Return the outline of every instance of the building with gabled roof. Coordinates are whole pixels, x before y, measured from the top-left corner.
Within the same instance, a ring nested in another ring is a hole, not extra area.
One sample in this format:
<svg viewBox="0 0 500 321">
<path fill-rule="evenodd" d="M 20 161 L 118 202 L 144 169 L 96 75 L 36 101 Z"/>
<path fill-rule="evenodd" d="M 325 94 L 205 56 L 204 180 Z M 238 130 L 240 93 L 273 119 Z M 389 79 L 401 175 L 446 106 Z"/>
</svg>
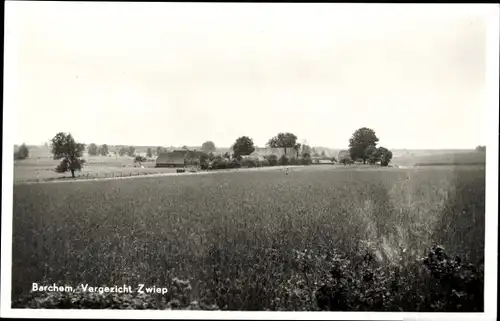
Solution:
<svg viewBox="0 0 500 321">
<path fill-rule="evenodd" d="M 342 150 L 338 152 L 337 160 L 339 161 L 344 158 L 350 158 L 350 155 L 349 150 Z"/>
<path fill-rule="evenodd" d="M 175 150 L 171 152 L 163 152 L 159 154 L 156 160 L 156 164 L 155 167 L 184 167 L 185 165 L 185 158 L 187 151 L 188 150 Z"/>
</svg>

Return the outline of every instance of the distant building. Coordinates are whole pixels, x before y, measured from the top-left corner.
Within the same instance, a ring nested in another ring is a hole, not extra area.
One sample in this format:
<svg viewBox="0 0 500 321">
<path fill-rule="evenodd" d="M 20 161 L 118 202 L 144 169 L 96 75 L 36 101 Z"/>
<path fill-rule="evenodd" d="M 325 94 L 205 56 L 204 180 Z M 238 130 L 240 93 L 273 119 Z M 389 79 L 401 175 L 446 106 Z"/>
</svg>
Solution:
<svg viewBox="0 0 500 321">
<path fill-rule="evenodd" d="M 159 154 L 156 160 L 156 167 L 184 167 L 185 165 L 185 158 L 187 151 L 185 150 L 175 150 L 171 152 L 163 152 Z"/>
<path fill-rule="evenodd" d="M 289 157 L 298 157 L 298 152 L 296 149 L 292 148 L 276 148 L 266 147 L 260 148 L 262 147 L 256 147 L 254 152 L 250 155 L 252 157 L 261 158 L 265 156 L 274 155 L 275 155 L 279 158 L 285 155 Z"/>
<path fill-rule="evenodd" d="M 199 160 L 201 155 L 203 154 L 203 151 L 192 150 L 184 149 L 175 149 L 170 152 L 161 152 L 158 156 L 156 160 L 156 167 L 183 167 L 186 165 L 186 161 Z"/>
<path fill-rule="evenodd" d="M 340 161 L 342 159 L 347 157 L 350 158 L 350 155 L 349 150 L 342 150 L 338 153 L 337 160 Z"/>
</svg>

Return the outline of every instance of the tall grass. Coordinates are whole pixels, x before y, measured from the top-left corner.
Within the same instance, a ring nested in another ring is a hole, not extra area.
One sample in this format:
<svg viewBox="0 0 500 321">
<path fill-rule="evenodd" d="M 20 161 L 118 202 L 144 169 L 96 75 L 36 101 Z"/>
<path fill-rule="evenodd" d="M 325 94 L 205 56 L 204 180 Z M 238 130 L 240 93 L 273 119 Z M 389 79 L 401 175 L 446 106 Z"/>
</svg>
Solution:
<svg viewBox="0 0 500 321">
<path fill-rule="evenodd" d="M 409 310 L 425 309 L 409 299 L 407 294 L 425 290 L 419 260 L 434 243 L 440 243 L 453 254 L 461 255 L 475 264 L 483 261 L 484 238 L 484 169 L 471 169 L 351 170 L 333 171 L 326 168 L 299 171 L 286 175 L 280 172 L 240 172 L 215 175 L 156 178 L 143 178 L 127 181 L 82 182 L 66 184 L 22 185 L 14 187 L 13 265 L 12 278 L 13 299 L 18 306 L 29 305 L 23 298 L 26 294 L 32 303 L 31 283 L 77 285 L 84 282 L 97 286 L 127 284 L 134 288 L 140 283 L 170 287 L 175 277 L 189 281 L 190 289 L 185 300 L 209 307 L 232 310 L 318 310 L 326 307 L 318 305 L 317 292 L 323 286 L 328 286 L 333 265 L 345 266 L 343 271 L 362 265 L 364 253 L 373 253 L 375 264 L 390 274 L 397 270 L 404 289 L 391 296 L 392 303 L 346 303 L 345 308 L 390 310 L 399 305 Z M 160 298 L 150 303 L 149 308 L 166 308 L 169 303 Z M 356 285 L 359 293 L 365 291 L 361 284 Z"/>
</svg>

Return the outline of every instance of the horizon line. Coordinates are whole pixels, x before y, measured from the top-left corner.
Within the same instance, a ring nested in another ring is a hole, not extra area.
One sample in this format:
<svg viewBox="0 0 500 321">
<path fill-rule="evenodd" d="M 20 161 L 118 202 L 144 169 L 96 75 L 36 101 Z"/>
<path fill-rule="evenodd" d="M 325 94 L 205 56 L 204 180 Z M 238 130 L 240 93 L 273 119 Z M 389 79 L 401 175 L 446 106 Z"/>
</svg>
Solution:
<svg viewBox="0 0 500 321">
<path fill-rule="evenodd" d="M 429 148 L 410 148 L 394 147 L 390 150 L 474 150 L 478 146 L 487 146 L 485 145 L 479 144 L 473 147 L 465 147 L 455 148 L 451 147 Z M 178 146 L 172 145 L 167 146 L 163 145 L 157 145 L 125 144 L 105 144 L 110 147 L 121 146 L 129 146 L 140 147 L 155 148 L 159 147 L 168 148 L 182 148 L 184 145 L 190 148 L 196 147 L 201 149 L 201 145 L 192 146 L 186 144 Z M 318 145 L 308 145 L 313 148 L 324 148 L 336 150 L 346 150 L 350 147 L 342 147 L 344 148 Z M 42 144 L 17 143 L 13 146 L 19 146 L 24 144 L 28 147 L 46 147 Z M 216 150 L 219 149 L 230 149 L 232 146 L 216 146 Z M 266 145 L 262 146 L 255 144 L 254 146 L 258 148 L 267 147 Z M 98 146 L 102 146 L 103 144 L 94 143 Z M 91 144 L 84 143 L 86 147 Z"/>
</svg>

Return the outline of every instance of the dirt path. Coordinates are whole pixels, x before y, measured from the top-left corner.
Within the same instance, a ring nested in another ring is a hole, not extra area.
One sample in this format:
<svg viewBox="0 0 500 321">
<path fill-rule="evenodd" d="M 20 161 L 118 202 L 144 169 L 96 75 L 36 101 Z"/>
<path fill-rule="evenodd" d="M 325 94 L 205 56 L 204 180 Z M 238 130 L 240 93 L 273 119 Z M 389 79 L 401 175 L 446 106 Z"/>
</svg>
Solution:
<svg viewBox="0 0 500 321">
<path fill-rule="evenodd" d="M 14 185 L 39 184 L 66 183 L 86 182 L 91 181 L 98 181 L 117 180 L 130 179 L 149 178 L 153 177 L 176 176 L 203 175 L 217 174 L 224 173 L 242 172 L 257 171 L 275 171 L 288 169 L 293 171 L 293 168 L 302 168 L 306 166 L 274 166 L 272 167 L 246 168 L 232 169 L 222 170 L 202 171 L 193 173 L 189 172 L 181 173 L 162 173 L 126 176 L 120 177 L 107 177 L 87 178 L 83 179 L 77 178 L 73 179 L 69 178 L 65 179 L 47 181 L 15 182 Z"/>
</svg>

